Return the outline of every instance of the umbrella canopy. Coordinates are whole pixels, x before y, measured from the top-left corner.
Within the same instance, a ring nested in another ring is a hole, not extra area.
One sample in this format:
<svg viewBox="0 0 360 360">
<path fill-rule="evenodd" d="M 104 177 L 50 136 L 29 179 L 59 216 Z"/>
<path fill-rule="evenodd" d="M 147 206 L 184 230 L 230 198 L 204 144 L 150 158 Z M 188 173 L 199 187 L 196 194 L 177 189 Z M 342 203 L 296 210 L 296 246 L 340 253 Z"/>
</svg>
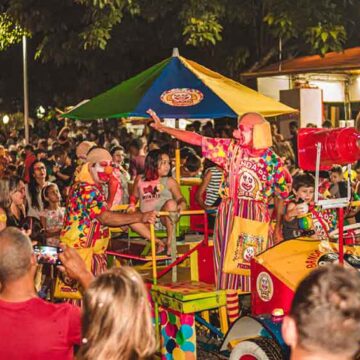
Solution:
<svg viewBox="0 0 360 360">
<path fill-rule="evenodd" d="M 273 116 L 295 112 L 296 110 L 261 94 L 249 88 L 178 55 L 168 58 L 124 82 L 82 104 L 61 116 L 68 118 L 81 119 L 113 118 L 134 116 L 143 117 L 150 117 L 146 112 L 149 108 L 154 109 L 161 118 L 204 118 L 237 117 L 246 112 L 258 112 L 265 116 Z"/>
</svg>

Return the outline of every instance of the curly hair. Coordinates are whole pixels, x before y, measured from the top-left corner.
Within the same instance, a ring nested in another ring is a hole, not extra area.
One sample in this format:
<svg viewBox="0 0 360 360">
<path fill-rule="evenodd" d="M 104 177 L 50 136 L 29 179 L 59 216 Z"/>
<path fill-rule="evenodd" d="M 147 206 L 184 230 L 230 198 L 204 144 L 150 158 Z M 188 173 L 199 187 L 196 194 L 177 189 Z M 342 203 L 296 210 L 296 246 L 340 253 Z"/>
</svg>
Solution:
<svg viewBox="0 0 360 360">
<path fill-rule="evenodd" d="M 302 281 L 296 291 L 290 312 L 290 316 L 295 320 L 298 336 L 299 346 L 308 351 L 315 351 L 330 352 L 333 354 L 353 356 L 359 348 L 360 340 L 360 277 L 357 271 L 340 266 L 331 264 L 317 269 Z"/>
</svg>

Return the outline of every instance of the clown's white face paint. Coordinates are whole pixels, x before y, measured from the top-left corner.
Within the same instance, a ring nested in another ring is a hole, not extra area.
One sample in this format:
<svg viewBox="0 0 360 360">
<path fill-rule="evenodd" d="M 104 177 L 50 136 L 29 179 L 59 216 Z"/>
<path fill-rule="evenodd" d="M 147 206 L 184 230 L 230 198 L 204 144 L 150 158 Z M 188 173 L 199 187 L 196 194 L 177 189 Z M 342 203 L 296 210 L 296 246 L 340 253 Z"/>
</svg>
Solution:
<svg viewBox="0 0 360 360">
<path fill-rule="evenodd" d="M 93 178 L 96 183 L 105 183 L 109 182 L 111 174 L 112 174 L 113 170 L 113 168 L 110 161 L 102 161 L 95 163 L 92 167 L 91 165 L 90 171 Z"/>
<path fill-rule="evenodd" d="M 241 126 L 237 129 L 233 131 L 233 137 L 241 141 L 241 145 L 246 146 L 250 145 L 252 141 L 252 127 L 251 127 L 240 125 Z"/>
</svg>

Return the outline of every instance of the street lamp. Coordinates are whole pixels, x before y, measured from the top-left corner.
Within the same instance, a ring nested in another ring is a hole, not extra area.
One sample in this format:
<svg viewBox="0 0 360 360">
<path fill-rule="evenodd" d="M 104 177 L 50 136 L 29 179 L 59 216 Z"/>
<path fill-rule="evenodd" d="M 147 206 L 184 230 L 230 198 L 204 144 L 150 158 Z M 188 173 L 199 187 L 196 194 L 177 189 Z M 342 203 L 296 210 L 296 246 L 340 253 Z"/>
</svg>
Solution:
<svg viewBox="0 0 360 360">
<path fill-rule="evenodd" d="M 27 58 L 27 42 L 26 35 L 22 35 L 23 55 L 23 81 L 24 103 L 24 120 L 25 140 L 26 144 L 29 144 L 29 106 L 28 91 Z"/>
<path fill-rule="evenodd" d="M 4 125 L 7 125 L 8 124 L 10 119 L 8 115 L 4 115 L 2 119 Z"/>
</svg>

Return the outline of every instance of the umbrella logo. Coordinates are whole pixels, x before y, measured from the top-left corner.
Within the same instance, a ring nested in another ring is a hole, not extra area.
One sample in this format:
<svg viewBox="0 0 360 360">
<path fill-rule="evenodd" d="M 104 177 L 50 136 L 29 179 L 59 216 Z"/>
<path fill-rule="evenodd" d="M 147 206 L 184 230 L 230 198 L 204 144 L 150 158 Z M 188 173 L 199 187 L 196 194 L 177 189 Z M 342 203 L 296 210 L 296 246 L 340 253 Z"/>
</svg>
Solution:
<svg viewBox="0 0 360 360">
<path fill-rule="evenodd" d="M 196 105 L 202 101 L 204 97 L 203 93 L 199 90 L 187 88 L 173 88 L 175 89 L 168 90 L 163 92 L 160 97 L 161 101 L 166 104 L 172 106 L 177 107 L 192 106 Z"/>
</svg>

